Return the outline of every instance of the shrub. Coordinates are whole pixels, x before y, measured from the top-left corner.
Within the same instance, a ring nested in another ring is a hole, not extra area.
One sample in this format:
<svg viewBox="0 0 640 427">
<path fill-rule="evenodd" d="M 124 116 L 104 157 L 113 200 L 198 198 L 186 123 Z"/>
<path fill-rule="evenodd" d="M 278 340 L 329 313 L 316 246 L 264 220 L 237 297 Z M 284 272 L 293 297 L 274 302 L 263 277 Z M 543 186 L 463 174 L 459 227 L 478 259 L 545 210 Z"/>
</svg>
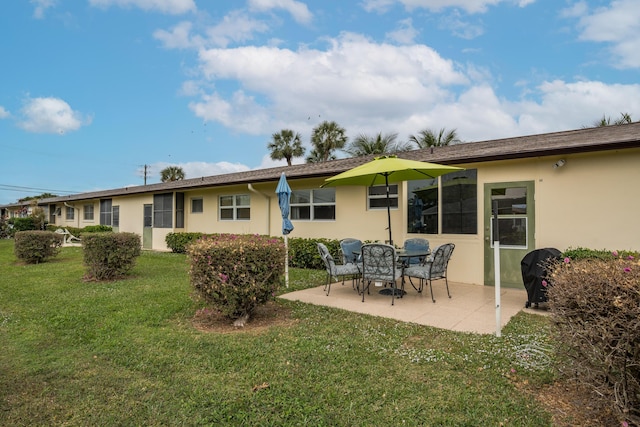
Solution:
<svg viewBox="0 0 640 427">
<path fill-rule="evenodd" d="M 13 225 L 14 234 L 16 232 L 32 230 L 36 230 L 38 229 L 36 225 L 35 218 L 31 216 L 27 217 L 17 218 L 12 218 L 10 221 Z"/>
<path fill-rule="evenodd" d="M 168 247 L 175 253 L 186 253 L 186 246 L 196 240 L 203 236 L 203 233 L 197 232 L 185 232 L 175 233 L 171 232 L 165 237 L 165 241 Z"/>
<path fill-rule="evenodd" d="M 87 278 L 95 280 L 110 280 L 122 277 L 134 266 L 135 260 L 141 253 L 141 239 L 136 233 L 90 233 L 83 235 L 82 243 L 84 251 L 84 263 L 87 267 Z"/>
<path fill-rule="evenodd" d="M 283 282 L 284 266 L 284 245 L 282 239 L 255 235 L 222 235 L 206 236 L 188 246 L 187 251 L 190 263 L 190 280 L 196 294 L 229 319 L 248 318 L 256 307 L 267 302 L 276 292 Z"/>
<path fill-rule="evenodd" d="M 314 269 L 325 269 L 324 264 L 319 254 L 316 243 L 320 242 L 325 244 L 335 260 L 341 260 L 342 257 L 338 240 L 334 240 L 322 238 L 317 239 L 305 238 L 288 238 L 290 266 L 292 267 Z"/>
<path fill-rule="evenodd" d="M 34 264 L 43 262 L 47 259 L 55 256 L 59 253 L 59 249 L 63 241 L 63 237 L 55 233 L 48 231 L 31 230 L 29 231 L 20 231 L 15 233 L 15 243 L 14 252 L 17 258 L 27 263 Z"/>
<path fill-rule="evenodd" d="M 5 239 L 11 237 L 12 233 L 12 229 L 9 224 L 7 220 L 4 217 L 0 216 L 0 239 Z"/>
<path fill-rule="evenodd" d="M 105 232 L 109 232 L 113 231 L 111 226 L 103 225 L 89 225 L 91 226 L 87 226 L 80 230 L 78 230 L 78 233 L 88 233 Z M 68 229 L 71 233 L 71 229 L 68 228 Z"/>
<path fill-rule="evenodd" d="M 548 291 L 549 304 L 555 326 L 554 331 L 566 364 L 563 368 L 569 373 L 576 374 L 576 380 L 595 391 L 594 396 L 602 396 L 604 404 L 616 410 L 622 422 L 640 424 L 640 264 L 634 255 L 621 256 L 615 252 L 606 260 L 599 256 L 576 260 L 565 258 L 564 262 L 555 264 L 551 276 L 554 285 Z"/>
</svg>

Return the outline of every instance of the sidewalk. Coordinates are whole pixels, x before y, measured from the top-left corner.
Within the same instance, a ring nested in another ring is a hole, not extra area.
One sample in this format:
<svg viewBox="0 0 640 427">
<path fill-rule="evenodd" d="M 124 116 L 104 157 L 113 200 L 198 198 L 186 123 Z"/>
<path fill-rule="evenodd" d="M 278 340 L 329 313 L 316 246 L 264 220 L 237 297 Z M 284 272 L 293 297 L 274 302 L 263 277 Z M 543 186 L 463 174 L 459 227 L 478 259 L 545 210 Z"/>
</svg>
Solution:
<svg viewBox="0 0 640 427">
<path fill-rule="evenodd" d="M 405 288 L 407 294 L 402 298 L 395 300 L 395 305 L 391 305 L 391 297 L 378 294 L 379 289 L 371 285 L 370 294 L 365 294 L 365 302 L 352 288 L 351 281 L 332 283 L 330 295 L 326 296 L 322 286 L 281 295 L 281 298 L 313 304 L 333 307 L 355 312 L 394 319 L 456 331 L 486 334 L 495 334 L 497 329 L 495 295 L 494 287 L 449 282 L 449 287 L 452 298 L 448 299 L 444 282 L 440 280 L 433 283 L 435 303 L 431 301 L 428 284 L 422 294 L 415 291 L 408 283 Z M 542 314 L 547 314 L 546 309 L 525 309 L 527 294 L 524 289 L 501 288 L 501 326 L 506 325 L 511 318 L 520 311 Z"/>
</svg>

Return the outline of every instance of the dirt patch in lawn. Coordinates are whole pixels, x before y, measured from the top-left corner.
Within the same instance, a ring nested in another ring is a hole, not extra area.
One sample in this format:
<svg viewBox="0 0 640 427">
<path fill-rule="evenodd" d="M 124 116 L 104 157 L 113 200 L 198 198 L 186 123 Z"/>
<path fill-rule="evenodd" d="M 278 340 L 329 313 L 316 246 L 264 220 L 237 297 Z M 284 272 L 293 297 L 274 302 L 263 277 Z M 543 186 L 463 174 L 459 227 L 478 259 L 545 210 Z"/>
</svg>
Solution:
<svg viewBox="0 0 640 427">
<path fill-rule="evenodd" d="M 297 320 L 291 318 L 291 310 L 273 301 L 269 301 L 264 305 L 257 308 L 253 314 L 243 326 L 234 326 L 233 321 L 212 310 L 199 310 L 192 319 L 193 327 L 204 332 L 219 333 L 260 333 L 265 331 L 274 326 L 284 326 L 296 324 Z"/>
</svg>

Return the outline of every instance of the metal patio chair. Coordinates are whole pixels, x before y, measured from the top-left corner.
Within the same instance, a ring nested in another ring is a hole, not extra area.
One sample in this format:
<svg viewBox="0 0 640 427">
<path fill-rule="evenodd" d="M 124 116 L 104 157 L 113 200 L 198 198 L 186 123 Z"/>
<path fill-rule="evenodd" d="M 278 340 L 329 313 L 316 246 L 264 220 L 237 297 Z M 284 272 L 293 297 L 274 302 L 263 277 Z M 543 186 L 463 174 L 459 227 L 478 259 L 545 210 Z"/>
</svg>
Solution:
<svg viewBox="0 0 640 427">
<path fill-rule="evenodd" d="M 432 280 L 444 279 L 445 280 L 448 297 L 451 298 L 448 285 L 447 273 L 448 263 L 455 247 L 454 243 L 448 243 L 439 246 L 434 250 L 430 256 L 426 258 L 422 264 L 415 266 L 411 266 L 404 269 L 404 276 L 409 277 L 410 282 L 414 288 L 418 290 L 418 292 L 422 292 L 425 282 L 428 281 L 430 288 L 432 301 L 435 303 L 432 286 Z M 412 277 L 420 279 L 419 287 L 417 289 L 412 281 Z"/>
<path fill-rule="evenodd" d="M 342 278 L 343 286 L 345 277 L 350 276 L 355 280 L 360 274 L 360 270 L 357 264 L 352 263 L 341 265 L 336 264 L 333 257 L 323 243 L 318 242 L 317 247 L 326 269 L 327 275 L 327 281 L 324 288 L 327 296 L 329 295 L 331 286 L 332 278 L 336 281 L 340 278 Z"/>
<path fill-rule="evenodd" d="M 390 293 L 392 297 L 392 306 L 396 296 L 401 297 L 404 293 L 404 282 L 402 282 L 400 290 L 397 287 L 396 281 L 402 277 L 402 270 L 401 266 L 397 261 L 397 256 L 395 248 L 392 245 L 372 243 L 374 244 L 366 244 L 362 246 L 362 275 L 361 279 L 362 283 L 362 301 L 364 302 L 364 298 L 365 289 L 369 294 L 371 282 L 380 282 L 391 285 Z"/>
</svg>

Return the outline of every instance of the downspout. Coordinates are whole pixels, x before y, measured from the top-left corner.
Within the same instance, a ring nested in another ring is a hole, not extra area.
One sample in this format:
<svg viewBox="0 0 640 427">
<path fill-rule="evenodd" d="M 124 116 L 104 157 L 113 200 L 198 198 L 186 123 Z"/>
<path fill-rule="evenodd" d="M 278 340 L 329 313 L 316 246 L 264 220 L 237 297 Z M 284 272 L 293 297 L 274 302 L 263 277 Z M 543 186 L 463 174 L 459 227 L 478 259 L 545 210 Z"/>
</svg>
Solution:
<svg viewBox="0 0 640 427">
<path fill-rule="evenodd" d="M 70 205 L 66 202 L 63 202 L 64 206 L 67 207 L 74 209 L 74 213 L 76 209 L 74 206 Z M 80 228 L 79 223 L 79 209 L 76 210 L 78 210 L 77 215 L 75 215 L 77 219 L 76 221 L 77 223 L 77 228 Z"/>
<path fill-rule="evenodd" d="M 258 194 L 262 196 L 267 200 L 266 231 L 266 235 L 271 236 L 270 228 L 271 198 L 270 196 L 265 193 L 255 190 L 251 183 L 248 183 L 247 186 L 248 186 L 248 190 L 256 194 Z"/>
</svg>

